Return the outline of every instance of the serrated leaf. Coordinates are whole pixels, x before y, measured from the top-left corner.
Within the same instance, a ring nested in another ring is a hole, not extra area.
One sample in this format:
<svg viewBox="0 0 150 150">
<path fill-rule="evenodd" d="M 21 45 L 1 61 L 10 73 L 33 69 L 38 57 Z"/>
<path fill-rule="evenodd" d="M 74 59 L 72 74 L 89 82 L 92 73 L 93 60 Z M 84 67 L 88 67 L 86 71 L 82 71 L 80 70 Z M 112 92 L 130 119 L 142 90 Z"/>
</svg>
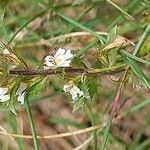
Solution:
<svg viewBox="0 0 150 150">
<path fill-rule="evenodd" d="M 82 62 L 82 61 L 80 57 L 74 57 L 72 60 L 72 65 L 75 67 L 80 67 L 78 66 L 83 67 L 86 65 Z"/>
<path fill-rule="evenodd" d="M 111 66 L 117 63 L 118 58 L 120 57 L 118 53 L 118 48 L 115 48 L 109 52 L 108 55 L 109 62 L 109 66 Z"/>
<path fill-rule="evenodd" d="M 99 85 L 99 81 L 98 81 L 97 77 L 88 77 L 86 82 L 87 82 L 88 91 L 91 98 L 93 98 L 97 93 Z"/>
</svg>

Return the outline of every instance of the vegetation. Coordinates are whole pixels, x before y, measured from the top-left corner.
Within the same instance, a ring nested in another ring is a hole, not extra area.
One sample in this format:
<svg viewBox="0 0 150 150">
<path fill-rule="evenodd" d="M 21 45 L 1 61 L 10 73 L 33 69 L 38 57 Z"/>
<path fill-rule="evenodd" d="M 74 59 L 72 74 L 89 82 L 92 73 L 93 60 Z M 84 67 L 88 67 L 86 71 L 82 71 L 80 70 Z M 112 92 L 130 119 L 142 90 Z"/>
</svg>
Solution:
<svg viewBox="0 0 150 150">
<path fill-rule="evenodd" d="M 1 111 L 0 140 L 0 148 L 3 149 L 50 149 L 73 149 L 77 150 L 81 149 L 120 150 L 148 150 L 150 147 L 150 117 L 149 113 L 150 103 L 150 20 L 150 0 L 144 0 L 75 0 L 71 1 L 51 0 L 0 0 L 0 77 L 1 81 L 0 86 L 0 107 Z"/>
</svg>

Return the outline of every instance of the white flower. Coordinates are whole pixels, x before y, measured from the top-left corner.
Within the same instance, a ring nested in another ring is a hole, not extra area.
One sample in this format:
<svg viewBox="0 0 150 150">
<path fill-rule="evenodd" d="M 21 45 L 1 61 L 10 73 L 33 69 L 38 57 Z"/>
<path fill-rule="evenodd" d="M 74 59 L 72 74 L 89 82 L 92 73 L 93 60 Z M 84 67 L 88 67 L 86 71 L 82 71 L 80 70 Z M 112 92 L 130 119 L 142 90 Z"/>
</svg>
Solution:
<svg viewBox="0 0 150 150">
<path fill-rule="evenodd" d="M 4 55 L 10 55 L 10 53 L 8 49 L 4 49 L 3 52 Z"/>
<path fill-rule="evenodd" d="M 71 54 L 71 50 L 70 49 L 68 50 L 64 50 L 66 49 L 59 48 L 55 54 L 54 56 L 48 55 L 50 56 L 46 56 L 44 60 L 45 60 L 44 67 L 44 69 L 55 69 L 59 67 L 69 67 L 71 62 L 71 58 L 73 57 L 73 54 Z"/>
<path fill-rule="evenodd" d="M 8 89 L 9 88 L 4 88 L 0 87 L 0 102 L 5 102 L 9 100 L 10 99 L 10 95 L 8 93 L 7 95 Z"/>
<path fill-rule="evenodd" d="M 79 89 L 76 85 L 74 85 L 73 81 L 69 81 L 68 83 L 64 85 L 63 89 L 65 92 L 69 92 L 71 95 L 73 100 L 75 100 L 75 99 L 84 95 L 84 92 Z"/>
<path fill-rule="evenodd" d="M 26 91 L 25 90 L 27 86 L 27 84 L 22 82 L 21 83 L 17 91 L 16 92 L 17 97 L 18 96 L 17 100 L 21 102 L 22 106 L 24 103 L 24 99 Z"/>
</svg>

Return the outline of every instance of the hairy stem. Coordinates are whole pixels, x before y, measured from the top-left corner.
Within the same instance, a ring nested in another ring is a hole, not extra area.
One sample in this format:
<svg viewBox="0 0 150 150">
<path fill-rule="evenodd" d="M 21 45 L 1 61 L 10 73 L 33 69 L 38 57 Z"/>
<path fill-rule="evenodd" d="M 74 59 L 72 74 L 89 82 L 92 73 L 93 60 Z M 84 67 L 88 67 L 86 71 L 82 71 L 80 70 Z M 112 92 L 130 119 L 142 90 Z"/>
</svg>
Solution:
<svg viewBox="0 0 150 150">
<path fill-rule="evenodd" d="M 75 68 L 64 68 L 64 71 L 69 74 L 80 74 L 84 73 L 89 74 L 100 74 L 98 73 L 107 74 L 112 74 L 117 73 L 125 69 L 126 64 L 118 64 L 120 65 L 105 68 L 97 69 L 92 69 L 94 68 L 89 69 Z M 55 70 L 51 69 L 47 70 L 40 69 L 36 70 L 32 69 L 12 69 L 14 70 L 9 70 L 9 73 L 13 75 L 21 75 L 25 76 L 36 75 L 54 75 L 63 73 L 62 69 Z"/>
</svg>

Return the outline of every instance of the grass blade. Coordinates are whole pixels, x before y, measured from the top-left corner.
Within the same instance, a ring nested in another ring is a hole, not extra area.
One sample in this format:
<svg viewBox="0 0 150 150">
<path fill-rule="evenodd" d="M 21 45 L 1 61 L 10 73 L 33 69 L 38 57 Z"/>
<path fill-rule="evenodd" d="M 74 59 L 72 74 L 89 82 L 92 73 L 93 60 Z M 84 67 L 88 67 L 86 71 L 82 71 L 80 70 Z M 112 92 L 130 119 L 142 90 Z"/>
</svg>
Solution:
<svg viewBox="0 0 150 150">
<path fill-rule="evenodd" d="M 37 139 L 35 128 L 32 114 L 29 102 L 28 103 L 28 99 L 27 97 L 25 103 L 26 101 L 26 110 L 28 114 L 30 125 L 33 138 L 33 139 L 35 150 L 39 150 L 38 140 Z"/>
<path fill-rule="evenodd" d="M 150 24 L 149 24 L 141 37 L 139 42 L 137 44 L 133 53 L 133 55 L 137 55 L 139 51 L 142 46 L 142 45 L 146 39 L 147 37 L 150 33 Z"/>
<path fill-rule="evenodd" d="M 150 81 L 146 76 L 142 70 L 136 62 L 132 59 L 128 57 L 126 57 L 127 59 L 127 61 L 130 66 L 132 70 L 138 77 L 143 83 L 145 86 L 146 84 L 146 86 L 150 91 Z"/>
<path fill-rule="evenodd" d="M 121 53 L 122 53 L 131 58 L 131 59 L 135 59 L 134 60 L 144 64 L 150 65 L 150 62 L 142 59 L 131 54 L 126 51 L 122 50 L 121 49 Z"/>
<path fill-rule="evenodd" d="M 18 34 L 20 31 L 21 31 L 29 24 L 38 17 L 44 15 L 47 11 L 48 9 L 49 11 L 49 6 L 48 8 L 41 12 L 35 16 L 33 17 L 22 26 L 15 32 L 8 42 L 8 44 L 10 44 Z"/>
<path fill-rule="evenodd" d="M 104 131 L 104 137 L 103 135 L 104 139 L 100 148 L 100 150 L 104 150 L 108 139 L 109 133 L 111 126 L 112 122 L 112 118 L 109 119 L 111 120 L 109 120 L 107 125 Z"/>
<path fill-rule="evenodd" d="M 121 8 L 116 4 L 110 0 L 106 0 L 107 2 L 116 8 L 123 14 L 132 21 L 136 20 L 133 18 L 135 17 L 133 17 L 126 12 L 126 11 Z"/>
</svg>

